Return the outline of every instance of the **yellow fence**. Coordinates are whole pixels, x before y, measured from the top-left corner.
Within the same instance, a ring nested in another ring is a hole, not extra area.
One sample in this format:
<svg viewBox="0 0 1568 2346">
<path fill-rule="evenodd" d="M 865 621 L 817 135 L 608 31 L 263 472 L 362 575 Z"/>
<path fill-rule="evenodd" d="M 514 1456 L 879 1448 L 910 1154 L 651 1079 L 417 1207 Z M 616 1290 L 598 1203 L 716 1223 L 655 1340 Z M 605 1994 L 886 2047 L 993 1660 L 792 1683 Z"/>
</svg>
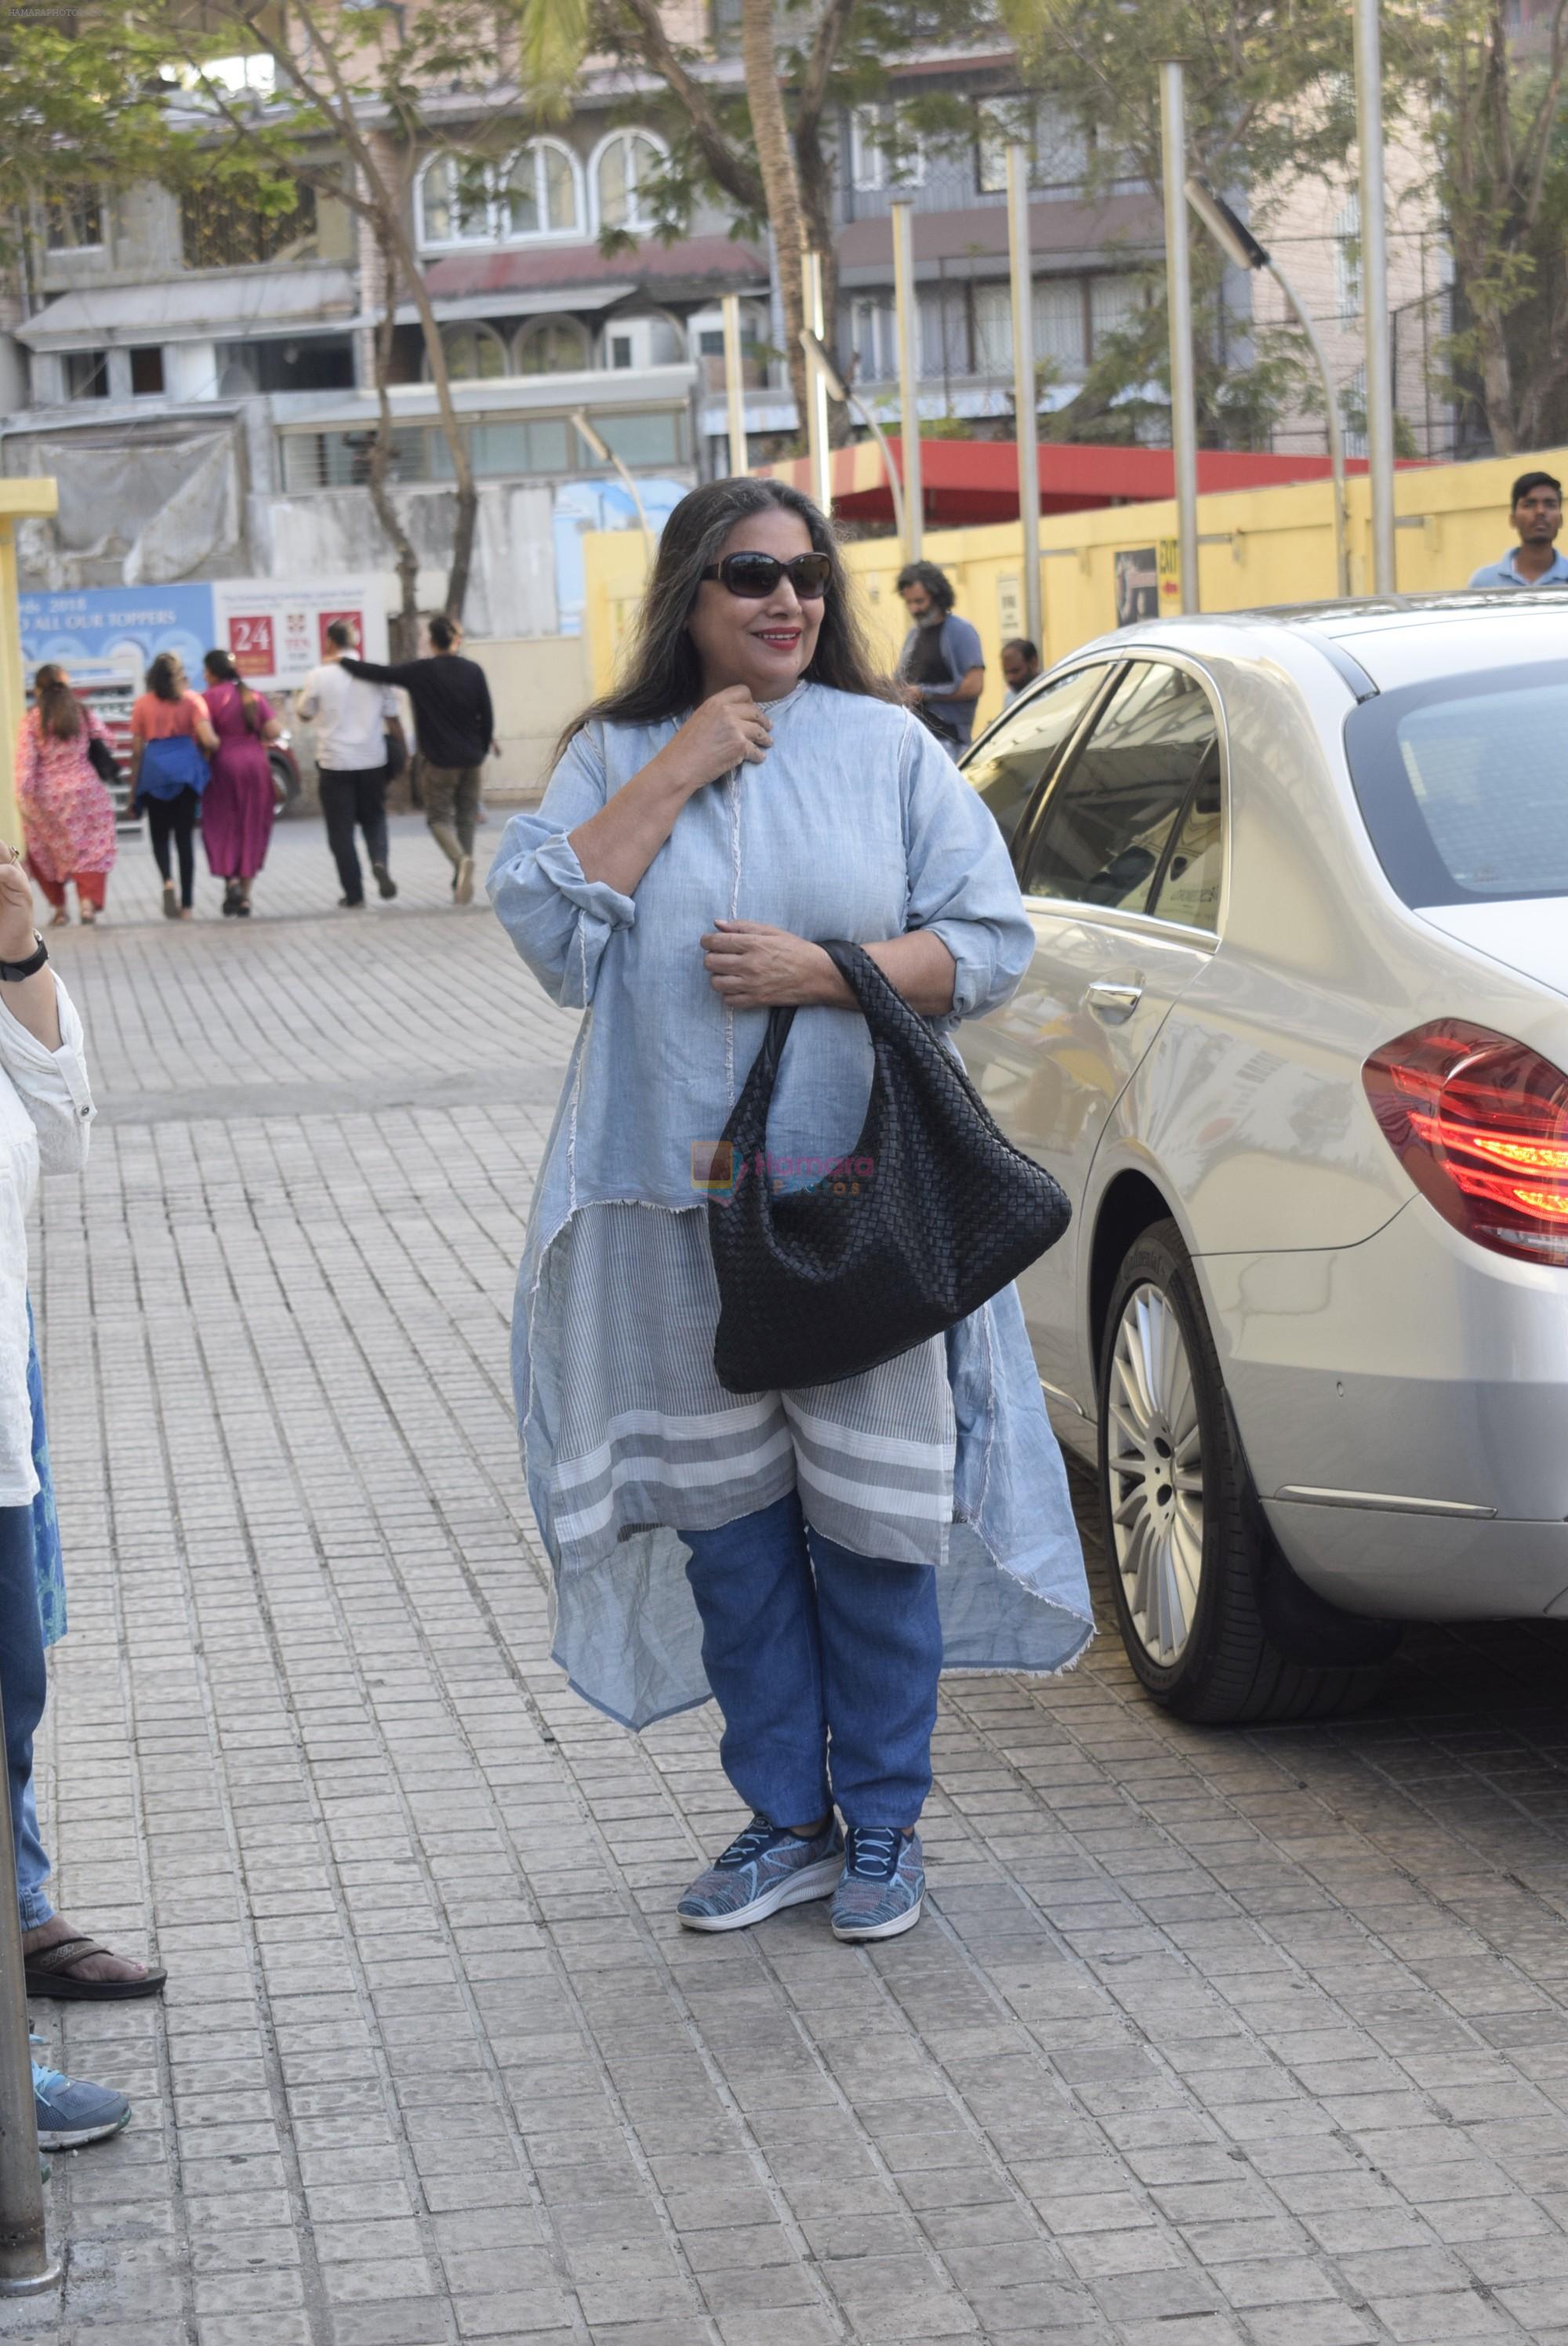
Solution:
<svg viewBox="0 0 1568 2346">
<path fill-rule="evenodd" d="M 1228 492 L 1199 499 L 1200 603 L 1211 612 L 1330 597 L 1336 593 L 1330 485 L 1316 482 L 1291 486 Z M 1051 662 L 1118 623 L 1118 589 L 1174 574 L 1175 505 L 1160 501 L 1048 518 L 1041 524 L 1044 654 Z M 1508 520 L 1509 484 L 1520 472 L 1538 466 L 1568 478 L 1568 448 L 1532 455 L 1400 471 L 1395 484 L 1398 585 L 1405 592 L 1461 587 L 1481 563 L 1496 559 L 1514 544 Z M 978 716 L 986 721 L 1001 705 L 1000 644 L 1023 629 L 1021 533 L 1013 523 L 930 534 L 924 552 L 953 578 L 961 612 L 978 627 L 988 669 Z M 593 690 L 606 689 L 641 589 L 644 558 L 640 532 L 589 534 L 584 541 L 587 594 L 585 625 Z M 901 561 L 897 539 L 859 540 L 845 550 L 862 589 L 874 635 L 891 660 L 908 624 L 893 586 Z M 1369 484 L 1359 476 L 1349 487 L 1351 586 L 1358 594 L 1370 591 Z"/>
</svg>

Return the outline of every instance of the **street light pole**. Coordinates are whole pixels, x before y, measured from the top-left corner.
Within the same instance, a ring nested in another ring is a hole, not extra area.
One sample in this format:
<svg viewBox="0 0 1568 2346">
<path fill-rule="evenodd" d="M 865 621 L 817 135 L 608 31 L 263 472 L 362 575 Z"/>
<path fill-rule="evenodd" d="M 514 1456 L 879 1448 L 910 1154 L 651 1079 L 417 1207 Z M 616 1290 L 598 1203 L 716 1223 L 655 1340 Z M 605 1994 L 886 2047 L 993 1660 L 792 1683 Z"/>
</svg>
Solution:
<svg viewBox="0 0 1568 2346">
<path fill-rule="evenodd" d="M 813 381 L 822 386 L 825 397 L 851 408 L 868 426 L 882 458 L 891 494 L 895 531 L 901 543 L 907 543 L 907 501 L 883 429 L 870 406 L 842 382 L 816 335 L 808 328 L 802 330 L 800 338 Z"/>
<path fill-rule="evenodd" d="M 739 297 L 732 292 L 723 297 L 722 308 L 730 475 L 740 476 L 748 471 L 748 449 L 745 419 L 741 329 Z"/>
<path fill-rule="evenodd" d="M 1380 0 L 1353 0 L 1354 60 L 1359 167 L 1361 278 L 1364 317 L 1367 437 L 1371 515 L 1373 591 L 1379 595 L 1397 592 L 1393 482 L 1393 421 L 1387 265 Z"/>
<path fill-rule="evenodd" d="M 1040 545 L 1039 541 L 1040 502 L 1037 402 L 1033 339 L 1033 277 L 1028 197 L 1032 154 L 1028 144 L 1013 139 L 1005 152 L 1013 352 L 1015 423 L 1023 576 L 1024 633 L 1037 648 L 1043 643 Z"/>
<path fill-rule="evenodd" d="M 618 476 L 628 492 L 637 515 L 644 543 L 645 562 L 651 568 L 654 558 L 654 540 L 641 495 L 635 479 L 620 458 L 612 451 L 582 410 L 571 413 L 570 421 L 574 429 L 596 462 L 609 465 Z"/>
<path fill-rule="evenodd" d="M 1196 433 L 1190 268 L 1186 199 L 1185 68 L 1179 61 L 1166 61 L 1160 67 L 1163 180 L 1166 257 L 1173 446 L 1178 539 L 1180 601 L 1184 613 L 1200 609 L 1196 495 Z"/>
<path fill-rule="evenodd" d="M 901 439 L 905 519 L 901 535 L 906 564 L 921 557 L 923 536 L 923 489 L 919 403 L 918 312 L 912 252 L 912 199 L 894 197 L 891 206 L 892 234 L 895 319 L 900 392 Z"/>
<path fill-rule="evenodd" d="M 1285 272 L 1229 204 L 1199 175 L 1187 177 L 1185 190 L 1188 202 L 1234 266 L 1250 270 L 1265 270 L 1274 279 L 1303 332 L 1318 367 L 1324 389 L 1326 425 L 1333 484 L 1334 535 L 1337 590 L 1342 597 L 1349 594 L 1345 461 L 1342 423 L 1327 354 L 1313 321 Z"/>
</svg>

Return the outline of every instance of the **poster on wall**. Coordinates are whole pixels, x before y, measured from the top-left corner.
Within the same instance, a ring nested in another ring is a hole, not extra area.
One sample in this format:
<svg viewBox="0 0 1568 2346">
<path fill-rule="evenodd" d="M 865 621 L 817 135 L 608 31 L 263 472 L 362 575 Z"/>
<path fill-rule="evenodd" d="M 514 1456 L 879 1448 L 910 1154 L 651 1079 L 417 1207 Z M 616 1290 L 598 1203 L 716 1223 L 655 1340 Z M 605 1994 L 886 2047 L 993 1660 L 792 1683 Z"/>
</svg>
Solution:
<svg viewBox="0 0 1568 2346">
<path fill-rule="evenodd" d="M 212 586 L 206 584 L 181 583 L 163 586 L 24 593 L 18 597 L 22 656 L 29 686 L 34 669 L 49 661 L 64 666 L 75 682 L 87 686 L 119 683 L 139 691 L 149 662 L 161 651 L 177 654 L 189 677 L 199 677 L 202 657 L 216 640 Z"/>
<path fill-rule="evenodd" d="M 346 620 L 354 631 L 361 657 L 382 663 L 388 658 L 388 637 L 382 582 L 372 576 L 301 583 L 278 580 L 219 581 L 212 588 L 218 641 L 228 648 L 243 678 L 259 688 L 296 688 L 324 656 L 327 627 L 334 620 Z"/>
<path fill-rule="evenodd" d="M 1114 556 L 1114 574 L 1116 627 L 1125 627 L 1159 616 L 1159 579 L 1155 546 L 1142 548 L 1116 550 Z"/>
</svg>

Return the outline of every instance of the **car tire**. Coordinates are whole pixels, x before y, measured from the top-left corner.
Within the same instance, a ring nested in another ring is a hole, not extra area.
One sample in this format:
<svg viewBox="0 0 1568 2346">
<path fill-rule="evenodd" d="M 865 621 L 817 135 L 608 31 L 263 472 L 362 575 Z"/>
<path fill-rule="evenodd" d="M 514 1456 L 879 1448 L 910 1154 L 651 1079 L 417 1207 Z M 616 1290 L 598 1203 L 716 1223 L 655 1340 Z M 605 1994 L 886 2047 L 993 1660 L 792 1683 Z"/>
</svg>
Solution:
<svg viewBox="0 0 1568 2346">
<path fill-rule="evenodd" d="M 300 778 L 294 767 L 286 758 L 273 753 L 268 760 L 273 790 L 275 816 L 284 816 L 301 795 Z"/>
<path fill-rule="evenodd" d="M 1399 1627 L 1346 1615 L 1317 1596 L 1291 1570 L 1269 1531 L 1249 1474 L 1190 1257 L 1174 1220 L 1146 1229 L 1127 1251 L 1112 1291 L 1099 1363 L 1099 1467 L 1107 1561 L 1118 1626 L 1134 1671 L 1161 1707 L 1190 1721 L 1216 1724 L 1319 1719 L 1358 1708 L 1376 1696 Z"/>
</svg>

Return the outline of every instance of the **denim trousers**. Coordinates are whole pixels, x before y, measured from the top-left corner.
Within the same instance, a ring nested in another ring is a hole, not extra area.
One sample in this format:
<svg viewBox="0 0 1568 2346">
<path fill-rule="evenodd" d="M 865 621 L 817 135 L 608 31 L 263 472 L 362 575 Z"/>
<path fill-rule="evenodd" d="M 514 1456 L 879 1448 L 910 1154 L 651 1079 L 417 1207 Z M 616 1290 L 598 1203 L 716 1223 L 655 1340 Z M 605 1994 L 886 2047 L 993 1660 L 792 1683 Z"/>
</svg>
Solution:
<svg viewBox="0 0 1568 2346">
<path fill-rule="evenodd" d="M 942 1649 L 935 1574 L 931 1566 L 873 1560 L 843 1548 L 807 1527 L 797 1493 L 790 1492 L 769 1506 L 712 1530 L 680 1530 L 692 1556 L 686 1568 L 701 1618 L 703 1664 L 726 1723 L 719 1752 L 726 1775 L 744 1801 L 776 1825 L 798 1826 L 816 1821 L 836 1804 L 847 1824 L 861 1828 L 913 1826 L 932 1786 L 931 1751 Z"/>
<path fill-rule="evenodd" d="M 0 1508 L 0 1699 L 4 1705 L 9 1798 L 22 1926 L 28 1931 L 49 1920 L 54 1910 L 43 1890 L 51 1868 L 40 1840 L 32 1781 L 34 1736 L 43 1715 L 46 1695 L 46 1677 L 35 1559 L 33 1507 L 29 1505 Z"/>
</svg>

